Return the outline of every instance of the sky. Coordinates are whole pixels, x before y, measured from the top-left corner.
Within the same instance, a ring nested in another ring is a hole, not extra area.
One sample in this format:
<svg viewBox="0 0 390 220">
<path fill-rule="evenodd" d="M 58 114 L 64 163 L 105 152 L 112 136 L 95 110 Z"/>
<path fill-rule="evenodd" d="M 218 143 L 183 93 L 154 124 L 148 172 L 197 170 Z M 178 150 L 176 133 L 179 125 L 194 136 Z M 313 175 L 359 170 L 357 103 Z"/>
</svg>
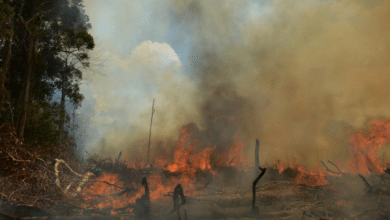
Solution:
<svg viewBox="0 0 390 220">
<path fill-rule="evenodd" d="M 84 0 L 86 13 L 89 17 L 93 28 L 89 31 L 94 37 L 96 48 L 91 57 L 102 63 L 103 68 L 96 68 L 86 76 L 80 91 L 87 97 L 79 111 L 81 114 L 80 119 L 84 138 L 79 139 L 79 144 L 87 151 L 93 152 L 107 132 L 116 132 L 126 130 L 136 126 L 146 129 L 145 125 L 149 126 L 149 122 L 145 120 L 139 121 L 139 115 L 146 113 L 150 118 L 152 101 L 156 97 L 155 107 L 158 111 L 165 107 L 164 112 L 169 110 L 169 105 L 174 105 L 173 101 L 179 98 L 164 97 L 164 90 L 176 88 L 180 93 L 180 100 L 192 95 L 195 84 L 189 80 L 192 66 L 199 60 L 199 56 L 191 51 L 196 39 L 187 33 L 191 26 L 176 25 L 169 8 L 170 3 L 165 1 L 100 1 Z M 264 10 L 259 3 L 253 1 L 244 13 L 250 13 L 248 19 L 260 16 Z M 113 137 L 105 141 L 111 142 L 118 137 Z M 184 88 L 189 91 L 182 91 Z"/>
<path fill-rule="evenodd" d="M 261 139 L 261 161 L 271 163 L 278 159 L 317 164 L 321 160 L 331 159 L 338 161 L 349 157 L 348 134 L 368 127 L 370 119 L 383 119 L 389 117 L 390 98 L 389 51 L 390 46 L 389 1 L 333 0 L 309 0 L 293 1 L 271 0 L 229 0 L 223 1 L 167 0 L 155 1 L 149 0 L 119 1 L 84 0 L 85 9 L 92 25 L 90 32 L 94 36 L 96 47 L 91 54 L 91 63 L 100 63 L 85 73 L 81 91 L 86 98 L 78 112 L 80 131 L 79 145 L 83 152 L 99 152 L 112 157 L 125 150 L 136 158 L 145 157 L 145 148 L 148 138 L 152 101 L 156 100 L 152 134 L 153 138 L 152 149 L 158 146 L 169 147 L 177 139 L 180 127 L 193 122 L 203 132 L 217 130 L 227 133 L 225 126 L 213 124 L 213 120 L 219 117 L 234 118 L 239 125 L 240 139 L 248 146 L 245 151 L 250 152 L 255 139 Z M 384 150 L 380 157 L 390 157 Z"/>
</svg>

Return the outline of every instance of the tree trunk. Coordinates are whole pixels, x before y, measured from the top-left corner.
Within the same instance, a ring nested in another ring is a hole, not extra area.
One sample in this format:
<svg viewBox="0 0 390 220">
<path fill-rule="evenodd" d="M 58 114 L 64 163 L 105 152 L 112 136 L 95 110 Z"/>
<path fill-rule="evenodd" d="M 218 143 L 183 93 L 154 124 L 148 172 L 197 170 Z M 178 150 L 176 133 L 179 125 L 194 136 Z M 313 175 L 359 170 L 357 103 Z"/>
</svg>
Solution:
<svg viewBox="0 0 390 220">
<path fill-rule="evenodd" d="M 35 40 L 34 36 L 30 35 L 28 43 L 28 50 L 27 69 L 25 79 L 25 85 L 23 99 L 23 103 L 21 113 L 21 117 L 18 128 L 18 136 L 20 140 L 22 140 L 24 136 L 24 131 L 26 123 L 27 117 L 28 105 L 29 93 L 31 77 L 33 69 L 33 57 L 35 45 Z"/>
<path fill-rule="evenodd" d="M 7 50 L 7 54 L 3 70 L 3 72 L 1 76 L 1 88 L 4 88 L 5 86 L 6 76 L 8 73 L 9 65 L 12 52 L 13 34 L 14 36 L 13 25 L 11 28 L 11 35 L 7 45 L 8 46 Z"/>
<path fill-rule="evenodd" d="M 12 52 L 12 46 L 14 31 L 13 32 L 13 27 L 12 25 L 10 33 L 11 35 L 7 42 L 7 54 L 6 59 L 4 65 L 2 69 L 0 69 L 0 86 L 1 93 L 0 110 L 2 110 L 5 103 L 9 103 L 9 98 L 10 100 L 9 94 L 5 87 L 6 78 L 8 73 L 9 65 Z M 11 113 L 11 121 L 13 121 L 13 117 Z M 13 122 L 12 125 L 13 127 Z"/>
<path fill-rule="evenodd" d="M 65 119 L 65 100 L 66 94 L 65 81 L 66 75 L 65 77 L 66 72 L 62 77 L 62 81 L 61 96 L 60 113 L 60 122 L 59 126 L 60 138 L 61 143 L 63 140 L 64 127 Z M 67 71 L 67 64 L 65 70 Z"/>
</svg>

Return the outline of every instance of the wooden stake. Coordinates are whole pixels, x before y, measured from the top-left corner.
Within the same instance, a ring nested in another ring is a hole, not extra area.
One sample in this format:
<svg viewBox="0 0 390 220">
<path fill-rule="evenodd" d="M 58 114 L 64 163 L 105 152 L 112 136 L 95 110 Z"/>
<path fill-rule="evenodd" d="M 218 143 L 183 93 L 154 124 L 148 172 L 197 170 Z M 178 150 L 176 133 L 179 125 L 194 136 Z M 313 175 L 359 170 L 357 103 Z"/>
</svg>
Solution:
<svg viewBox="0 0 390 220">
<path fill-rule="evenodd" d="M 153 119 L 153 115 L 155 111 L 154 106 L 155 99 L 153 99 L 152 111 L 151 120 L 150 126 L 149 139 L 148 146 L 147 161 L 148 165 L 150 161 L 150 149 L 151 137 L 152 123 Z"/>
</svg>

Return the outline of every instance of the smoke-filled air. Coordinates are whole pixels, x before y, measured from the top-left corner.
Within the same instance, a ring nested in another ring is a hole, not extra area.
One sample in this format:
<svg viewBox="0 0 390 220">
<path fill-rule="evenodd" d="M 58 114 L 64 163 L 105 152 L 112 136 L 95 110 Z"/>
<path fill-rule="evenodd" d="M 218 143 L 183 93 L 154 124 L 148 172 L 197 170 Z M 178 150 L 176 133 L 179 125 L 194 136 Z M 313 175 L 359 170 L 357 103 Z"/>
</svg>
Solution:
<svg viewBox="0 0 390 220">
<path fill-rule="evenodd" d="M 112 0 L 0 0 L 0 186 L 0 216 L 9 219 L 35 218 L 124 219 L 150 220 L 165 219 L 335 219 L 390 219 L 390 0 Z"/>
<path fill-rule="evenodd" d="M 369 119 L 388 117 L 389 71 L 388 53 L 390 29 L 388 22 L 390 3 L 386 1 L 376 1 L 372 3 L 361 1 L 178 1 L 171 0 L 158 5 L 152 13 L 161 24 L 170 23 L 168 28 L 155 23 L 162 33 L 173 26 L 177 31 L 174 43 L 190 45 L 188 56 L 179 56 L 168 43 L 143 39 L 124 56 L 120 57 L 105 52 L 118 69 L 105 68 L 105 72 L 86 85 L 93 96 L 83 104 L 91 119 L 90 128 L 99 129 L 99 137 L 88 146 L 98 152 L 114 156 L 123 150 L 138 159 L 141 154 L 145 160 L 152 109 L 152 100 L 155 99 L 151 144 L 151 156 L 158 154 L 158 149 L 173 149 L 182 127 L 192 123 L 203 135 L 205 147 L 224 147 L 235 138 L 245 143 L 245 153 L 252 153 L 255 139 L 259 138 L 261 143 L 260 158 L 261 163 L 273 164 L 278 158 L 286 163 L 297 163 L 317 167 L 319 161 L 329 159 L 342 162 L 350 157 L 348 137 L 350 132 L 367 127 Z M 124 17 L 118 15 L 122 26 L 135 24 L 130 15 Z M 139 31 L 153 31 L 147 26 L 126 27 L 134 30 L 136 38 Z M 382 151 L 380 158 L 389 157 Z"/>
</svg>

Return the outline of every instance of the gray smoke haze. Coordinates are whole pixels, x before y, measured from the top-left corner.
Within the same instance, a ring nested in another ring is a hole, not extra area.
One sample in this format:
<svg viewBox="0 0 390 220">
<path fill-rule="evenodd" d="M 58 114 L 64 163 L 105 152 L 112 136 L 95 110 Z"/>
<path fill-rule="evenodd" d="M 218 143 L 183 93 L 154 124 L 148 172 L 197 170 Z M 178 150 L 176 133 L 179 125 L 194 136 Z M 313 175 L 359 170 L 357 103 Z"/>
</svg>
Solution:
<svg viewBox="0 0 390 220">
<path fill-rule="evenodd" d="M 130 129 L 124 125 L 112 125 L 102 134 L 102 146 L 106 145 L 106 154 L 114 154 L 122 150 L 130 150 L 134 156 L 145 155 L 150 118 L 152 98 L 156 98 L 156 109 L 153 126 L 154 147 L 174 147 L 181 126 L 193 122 L 203 131 L 221 131 L 215 143 L 221 143 L 235 132 L 226 131 L 224 123 L 214 123 L 215 118 L 221 117 L 227 119 L 234 116 L 240 135 L 240 139 L 246 143 L 246 154 L 252 154 L 256 137 L 261 141 L 260 163 L 272 164 L 277 159 L 292 163 L 302 163 L 309 166 L 317 166 L 320 160 L 342 161 L 349 158 L 348 145 L 348 133 L 358 129 L 367 128 L 369 119 L 389 117 L 390 95 L 390 53 L 390 1 L 384 1 L 332 1 L 307 0 L 297 1 L 257 1 L 262 13 L 254 16 L 249 13 L 253 1 L 196 1 L 168 0 L 155 13 L 181 30 L 180 36 L 189 36 L 192 40 L 192 54 L 199 59 L 191 63 L 191 67 L 182 66 L 179 59 L 171 58 L 167 65 L 151 65 L 155 61 L 146 62 L 152 55 L 145 55 L 155 43 L 149 42 L 146 50 L 139 49 L 125 66 L 132 69 L 130 76 L 116 76 L 118 80 L 111 84 L 105 80 L 93 84 L 107 91 L 113 91 L 117 88 L 122 88 L 118 83 L 128 80 L 143 82 L 150 94 L 146 93 L 139 105 L 134 106 L 137 110 L 118 107 L 114 115 L 106 115 L 115 121 L 127 114 L 135 114 L 136 118 L 125 122 L 133 125 Z M 102 91 L 95 99 L 102 100 L 100 107 L 112 108 L 110 94 Z M 165 51 L 171 51 L 170 45 L 164 45 Z M 178 43 L 183 43 L 185 38 L 177 38 Z M 389 157 L 382 151 L 381 158 Z M 115 151 L 108 149 L 114 147 Z"/>
</svg>

